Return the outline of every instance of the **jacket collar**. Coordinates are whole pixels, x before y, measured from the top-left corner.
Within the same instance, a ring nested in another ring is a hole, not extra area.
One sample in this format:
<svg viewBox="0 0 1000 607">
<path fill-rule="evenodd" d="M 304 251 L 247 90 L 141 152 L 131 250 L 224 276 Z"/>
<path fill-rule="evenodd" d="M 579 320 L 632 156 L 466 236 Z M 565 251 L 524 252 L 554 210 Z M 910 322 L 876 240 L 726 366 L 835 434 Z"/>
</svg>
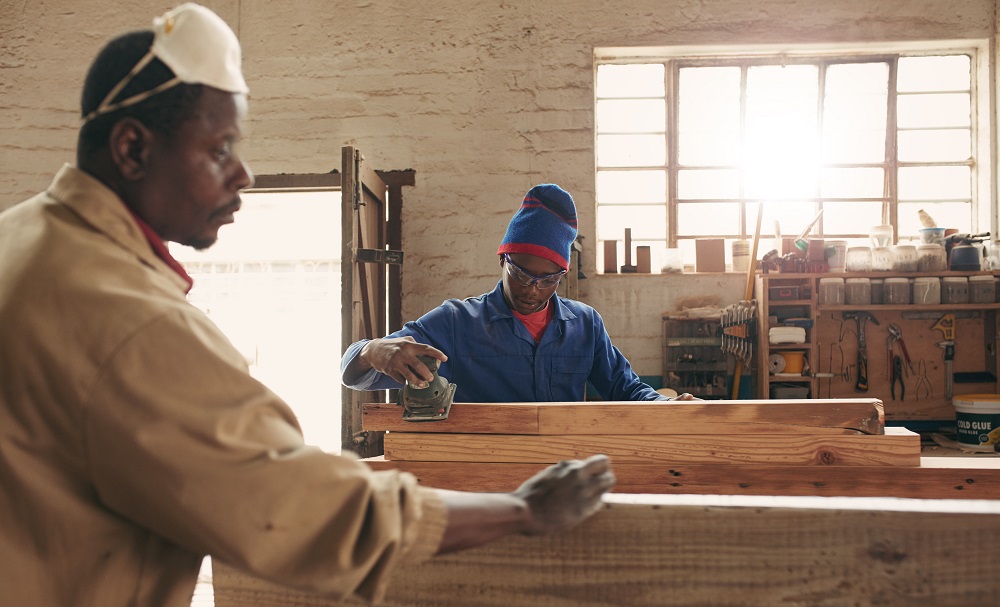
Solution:
<svg viewBox="0 0 1000 607">
<path fill-rule="evenodd" d="M 109 188 L 94 177 L 74 166 L 67 164 L 60 169 L 47 190 L 48 194 L 59 203 L 67 207 L 96 230 L 102 233 L 118 245 L 136 256 L 146 265 L 165 275 L 181 289 L 187 292 L 190 284 L 157 255 L 149 241 L 123 201 Z"/>
<path fill-rule="evenodd" d="M 493 291 L 486 295 L 486 301 L 488 317 L 490 322 L 503 318 L 513 318 L 513 314 L 504 298 L 502 290 L 502 279 L 497 284 Z M 555 305 L 555 312 L 552 320 L 559 320 L 564 321 L 571 320 L 576 318 L 576 314 L 567 307 L 562 298 L 555 294 L 550 300 L 550 305 Z"/>
</svg>

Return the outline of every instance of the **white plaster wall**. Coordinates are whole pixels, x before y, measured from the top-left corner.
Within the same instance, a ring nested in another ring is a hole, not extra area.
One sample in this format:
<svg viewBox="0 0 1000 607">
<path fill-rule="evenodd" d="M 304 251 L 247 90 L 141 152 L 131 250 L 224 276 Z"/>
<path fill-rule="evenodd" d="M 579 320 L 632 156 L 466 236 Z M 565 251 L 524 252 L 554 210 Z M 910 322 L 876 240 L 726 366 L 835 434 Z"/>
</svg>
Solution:
<svg viewBox="0 0 1000 607">
<path fill-rule="evenodd" d="M 417 186 L 405 190 L 403 244 L 406 254 L 403 318 L 412 319 L 447 297 L 473 296 L 491 288 L 499 275 L 494 252 L 508 220 L 526 190 L 538 182 L 558 182 L 572 192 L 578 204 L 588 280 L 581 282 L 581 299 L 600 310 L 615 341 L 642 375 L 660 374 L 660 315 L 686 297 L 702 293 L 718 297 L 723 305 L 742 298 L 745 278 L 736 274 L 713 276 L 596 276 L 594 212 L 593 50 L 596 46 L 840 42 L 993 37 L 995 0 L 744 0 L 633 0 L 628 2 L 565 0 L 436 0 L 325 2 L 317 0 L 206 0 L 236 30 L 244 46 L 245 75 L 253 91 L 244 155 L 257 173 L 323 172 L 338 167 L 342 144 L 358 145 L 377 169 L 415 169 Z M 121 31 L 147 26 L 151 18 L 174 5 L 163 1 L 0 0 L 0 208 L 8 207 L 44 187 L 60 164 L 73 159 L 79 90 L 88 63 L 105 39 Z"/>
</svg>

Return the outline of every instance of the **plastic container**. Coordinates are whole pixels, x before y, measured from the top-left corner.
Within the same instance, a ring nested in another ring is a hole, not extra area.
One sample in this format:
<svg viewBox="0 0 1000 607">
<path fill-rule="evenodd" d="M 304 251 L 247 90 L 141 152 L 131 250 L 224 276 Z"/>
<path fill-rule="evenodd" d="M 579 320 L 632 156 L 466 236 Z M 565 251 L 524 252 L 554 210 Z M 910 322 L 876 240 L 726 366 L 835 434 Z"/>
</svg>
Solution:
<svg viewBox="0 0 1000 607">
<path fill-rule="evenodd" d="M 818 293 L 817 292 L 819 305 L 842 305 L 845 301 L 845 279 L 837 277 L 824 277 L 819 280 Z"/>
<path fill-rule="evenodd" d="M 939 277 L 915 277 L 913 283 L 913 291 L 912 295 L 914 304 L 937 305 L 941 303 L 941 285 Z"/>
<path fill-rule="evenodd" d="M 893 257 L 892 250 L 888 247 L 872 247 L 872 256 L 871 269 L 875 272 L 887 272 L 892 270 L 893 266 Z"/>
<path fill-rule="evenodd" d="M 846 256 L 848 245 L 847 240 L 827 240 L 825 243 L 829 272 L 844 272 L 846 267 Z"/>
<path fill-rule="evenodd" d="M 945 304 L 962 304 L 969 303 L 969 285 L 967 277 L 958 277 L 950 276 L 942 278 L 941 291 L 941 301 Z"/>
<path fill-rule="evenodd" d="M 867 272 L 871 271 L 872 255 L 871 248 L 866 246 L 857 246 L 847 248 L 846 261 L 846 268 L 847 272 Z"/>
<path fill-rule="evenodd" d="M 884 303 L 887 305 L 903 305 L 911 303 L 911 287 L 909 279 L 904 277 L 893 277 L 884 279 Z"/>
<path fill-rule="evenodd" d="M 922 272 L 938 272 L 947 270 L 947 256 L 944 247 L 939 244 L 922 244 L 917 247 L 917 271 Z"/>
<path fill-rule="evenodd" d="M 750 243 L 746 240 L 736 240 L 732 242 L 732 271 L 746 273 L 750 266 Z"/>
<path fill-rule="evenodd" d="M 882 225 L 872 227 L 869 234 L 873 247 L 888 247 L 892 245 L 893 240 L 894 230 L 892 225 Z"/>
<path fill-rule="evenodd" d="M 994 452 L 997 444 L 1000 439 L 1000 394 L 971 394 L 954 396 L 952 403 L 956 412 L 956 425 L 958 441 L 964 445 L 970 446 L 974 450 Z"/>
<path fill-rule="evenodd" d="M 893 254 L 892 271 L 899 272 L 916 272 L 918 268 L 918 259 L 915 245 L 897 245 L 892 248 Z"/>
<path fill-rule="evenodd" d="M 976 275 L 968 277 L 969 295 L 969 303 L 995 303 L 995 278 L 991 275 L 983 274 L 985 275 Z"/>
<path fill-rule="evenodd" d="M 874 305 L 880 305 L 884 303 L 884 280 L 880 278 L 871 278 L 871 303 Z"/>
<path fill-rule="evenodd" d="M 934 244 L 943 245 L 945 241 L 945 228 L 938 228 L 923 228 L 919 230 L 921 244 Z"/>
<path fill-rule="evenodd" d="M 848 278 L 845 282 L 845 301 L 846 305 L 865 306 L 871 305 L 871 286 L 869 278 Z"/>
</svg>

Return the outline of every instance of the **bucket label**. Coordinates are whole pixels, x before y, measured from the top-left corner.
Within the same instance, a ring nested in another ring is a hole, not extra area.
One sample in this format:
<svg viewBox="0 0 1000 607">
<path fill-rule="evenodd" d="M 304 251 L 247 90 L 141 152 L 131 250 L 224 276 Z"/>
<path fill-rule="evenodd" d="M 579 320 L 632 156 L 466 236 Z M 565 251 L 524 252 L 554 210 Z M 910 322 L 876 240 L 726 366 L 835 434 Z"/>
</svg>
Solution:
<svg viewBox="0 0 1000 607">
<path fill-rule="evenodd" d="M 959 412 L 957 416 L 956 423 L 959 442 L 966 444 L 980 446 L 995 446 L 1000 440 L 1000 415 L 992 414 L 985 414 L 963 413 Z"/>
</svg>

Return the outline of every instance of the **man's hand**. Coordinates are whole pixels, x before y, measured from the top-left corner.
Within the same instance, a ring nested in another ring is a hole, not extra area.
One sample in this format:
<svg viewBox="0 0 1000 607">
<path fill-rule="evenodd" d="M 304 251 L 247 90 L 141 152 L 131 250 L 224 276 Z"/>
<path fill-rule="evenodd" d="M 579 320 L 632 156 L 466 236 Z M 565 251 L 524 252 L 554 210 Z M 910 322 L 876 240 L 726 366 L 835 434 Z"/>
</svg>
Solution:
<svg viewBox="0 0 1000 607">
<path fill-rule="evenodd" d="M 601 508 L 603 494 L 612 488 L 616 480 L 606 455 L 596 455 L 584 460 L 562 461 L 543 470 L 526 481 L 512 493 L 490 493 L 437 490 L 448 510 L 448 522 L 437 553 L 445 553 L 480 545 L 513 533 L 521 533 L 533 535 L 562 531 L 578 524 Z"/>
<path fill-rule="evenodd" d="M 538 534 L 564 530 L 577 525 L 601 508 L 603 494 L 614 486 L 616 480 L 612 471 L 609 458 L 604 455 L 594 455 L 585 460 L 562 461 L 545 469 L 523 483 L 514 493 L 529 506 L 529 527 L 525 532 L 531 534 Z"/>
<path fill-rule="evenodd" d="M 423 388 L 434 378 L 433 374 L 416 356 L 426 355 L 444 362 L 447 361 L 447 356 L 432 346 L 418 343 L 410 336 L 396 338 L 383 338 L 370 341 L 362 349 L 358 357 L 364 368 L 372 368 L 401 383 L 409 383 L 417 388 Z"/>
</svg>

